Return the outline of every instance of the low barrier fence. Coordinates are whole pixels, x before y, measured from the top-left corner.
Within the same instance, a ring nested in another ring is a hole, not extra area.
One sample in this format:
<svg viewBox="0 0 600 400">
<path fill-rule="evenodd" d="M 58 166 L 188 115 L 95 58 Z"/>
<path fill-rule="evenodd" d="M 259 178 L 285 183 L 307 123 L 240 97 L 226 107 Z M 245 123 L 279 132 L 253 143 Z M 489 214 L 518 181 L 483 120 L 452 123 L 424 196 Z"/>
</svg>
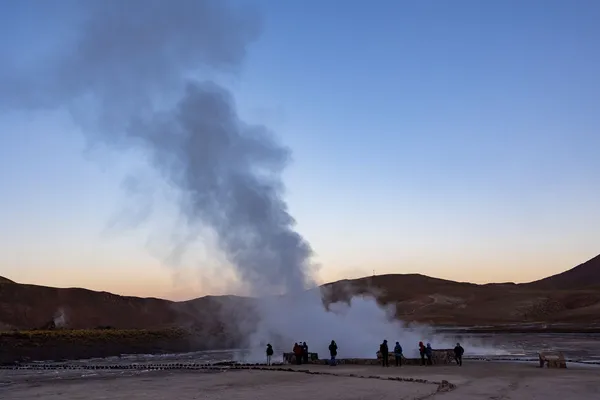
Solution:
<svg viewBox="0 0 600 400">
<path fill-rule="evenodd" d="M 295 364 L 296 362 L 296 355 L 292 352 L 288 352 L 290 353 L 284 353 L 283 356 L 283 363 L 286 364 Z M 314 353 L 310 352 L 308 354 L 308 363 L 312 364 L 316 363 L 319 363 L 319 360 L 318 353 Z"/>
<path fill-rule="evenodd" d="M 445 365 L 455 363 L 456 360 L 453 349 L 437 349 L 432 351 L 432 364 L 437 365 Z M 346 364 L 353 365 L 376 365 L 382 363 L 381 353 L 377 352 L 377 358 L 370 359 L 360 358 L 341 358 L 336 360 L 337 364 L 342 365 Z M 308 364 L 327 364 L 329 359 L 318 359 L 318 353 L 309 353 Z M 294 353 L 283 353 L 283 364 L 296 364 L 296 357 Z M 423 361 L 419 358 L 408 358 L 402 357 L 402 365 L 420 365 Z M 395 357 L 393 353 L 388 355 L 390 365 L 395 364 Z"/>
</svg>

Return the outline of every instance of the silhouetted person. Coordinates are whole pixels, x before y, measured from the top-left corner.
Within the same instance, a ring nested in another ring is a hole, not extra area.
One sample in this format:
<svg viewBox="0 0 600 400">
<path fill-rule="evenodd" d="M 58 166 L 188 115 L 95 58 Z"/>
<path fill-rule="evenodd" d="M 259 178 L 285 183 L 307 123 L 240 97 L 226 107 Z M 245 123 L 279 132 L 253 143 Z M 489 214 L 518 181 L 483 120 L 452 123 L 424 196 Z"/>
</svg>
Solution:
<svg viewBox="0 0 600 400">
<path fill-rule="evenodd" d="M 273 349 L 271 345 L 272 344 L 267 344 L 266 351 L 267 361 L 267 365 L 271 365 L 271 358 L 274 352 L 273 353 Z"/>
<path fill-rule="evenodd" d="M 425 354 L 427 358 L 427 365 L 432 365 L 432 353 L 433 349 L 432 349 L 430 344 L 428 343 L 425 349 Z"/>
<path fill-rule="evenodd" d="M 295 356 L 296 363 L 297 365 L 301 365 L 302 363 L 302 347 L 296 343 L 295 343 L 293 351 Z"/>
<path fill-rule="evenodd" d="M 303 357 L 303 361 L 305 364 L 308 363 L 308 347 L 306 343 L 307 342 L 303 342 L 302 346 Z"/>
<path fill-rule="evenodd" d="M 464 348 L 459 344 L 461 343 L 457 343 L 455 348 L 454 349 L 455 358 L 457 363 L 457 365 L 462 366 L 462 357 L 464 353 Z"/>
<path fill-rule="evenodd" d="M 396 342 L 394 349 L 395 362 L 396 366 L 401 366 L 402 364 L 402 356 L 403 350 L 399 342 Z"/>
<path fill-rule="evenodd" d="M 336 359 L 338 347 L 335 341 L 333 340 L 332 340 L 329 346 L 330 358 L 331 356 L 330 362 L 330 366 L 335 366 L 336 364 Z"/>
<path fill-rule="evenodd" d="M 425 365 L 425 351 L 426 349 L 424 344 L 422 343 L 424 342 L 419 342 L 419 351 L 421 359 L 421 365 Z"/>
<path fill-rule="evenodd" d="M 382 344 L 380 346 L 380 352 L 382 356 L 382 366 L 387 367 L 389 367 L 389 349 L 387 344 L 387 340 L 384 340 Z"/>
</svg>

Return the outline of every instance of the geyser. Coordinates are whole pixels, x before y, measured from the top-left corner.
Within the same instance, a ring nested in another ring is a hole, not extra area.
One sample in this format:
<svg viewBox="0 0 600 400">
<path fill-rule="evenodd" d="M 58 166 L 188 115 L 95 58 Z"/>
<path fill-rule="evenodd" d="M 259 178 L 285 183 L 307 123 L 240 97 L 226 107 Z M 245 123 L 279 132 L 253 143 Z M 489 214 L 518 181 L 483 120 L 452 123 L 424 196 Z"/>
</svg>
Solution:
<svg viewBox="0 0 600 400">
<path fill-rule="evenodd" d="M 238 117 L 232 94 L 213 80 L 190 78 L 228 73 L 241 68 L 247 46 L 258 37 L 260 21 L 252 10 L 231 8 L 225 0 L 138 0 L 52 1 L 52 15 L 60 15 L 59 19 L 36 23 L 35 18 L 43 18 L 39 2 L 22 0 L 18 5 L 31 14 L 29 40 L 43 44 L 51 37 L 54 52 L 34 54 L 42 46 L 33 46 L 27 57 L 30 68 L 20 68 L 19 54 L 7 55 L 13 62 L 0 64 L 0 107 L 34 111 L 43 109 L 68 110 L 91 143 L 100 143 L 118 150 L 141 150 L 150 167 L 179 192 L 179 210 L 186 220 L 186 228 L 210 227 L 216 235 L 220 247 L 250 293 L 258 296 L 273 295 L 259 301 L 258 331 L 240 326 L 262 359 L 262 344 L 278 339 L 281 343 L 279 351 L 290 349 L 294 341 L 307 341 L 313 350 L 325 355 L 328 342 L 334 338 L 340 346 L 340 356 L 373 357 L 381 339 L 400 340 L 409 353 L 424 336 L 404 329 L 402 324 L 389 318 L 388 311 L 369 298 L 354 298 L 350 306 L 334 305 L 330 313 L 324 309 L 319 291 L 315 286 L 311 247 L 296 230 L 284 198 L 284 186 L 281 175 L 289 160 L 290 152 L 263 126 L 247 124 Z M 185 233 L 187 243 L 199 238 Z M 176 247 L 185 252 L 185 245 Z"/>
</svg>

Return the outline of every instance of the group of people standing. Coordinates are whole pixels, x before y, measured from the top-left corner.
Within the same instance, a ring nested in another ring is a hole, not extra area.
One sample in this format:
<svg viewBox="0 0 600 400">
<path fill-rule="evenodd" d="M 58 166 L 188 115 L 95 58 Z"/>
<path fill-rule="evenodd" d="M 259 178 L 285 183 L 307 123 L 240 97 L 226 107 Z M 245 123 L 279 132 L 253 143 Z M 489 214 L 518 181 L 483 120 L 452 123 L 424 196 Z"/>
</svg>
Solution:
<svg viewBox="0 0 600 400">
<path fill-rule="evenodd" d="M 309 355 L 307 343 L 303 341 L 301 344 L 297 343 L 294 344 L 293 352 L 295 356 L 297 366 L 303 363 L 308 363 L 308 359 Z M 330 354 L 330 361 L 329 365 L 333 366 L 337 365 L 336 360 L 338 347 L 335 341 L 333 339 L 328 347 Z"/>
<path fill-rule="evenodd" d="M 308 363 L 309 359 L 309 352 L 308 346 L 306 342 L 299 342 L 294 343 L 293 352 L 296 364 L 300 365 L 303 363 Z M 337 344 L 332 340 L 329 346 L 329 350 L 331 358 L 331 362 L 330 365 L 336 365 L 335 359 L 337 355 Z M 266 351 L 267 361 L 267 365 L 271 365 L 271 360 L 274 353 L 273 348 L 271 344 L 267 344 Z"/>
<path fill-rule="evenodd" d="M 294 343 L 293 352 L 297 365 L 304 363 L 308 363 L 309 352 L 308 351 L 308 346 L 306 342 L 298 343 Z M 429 342 L 425 346 L 423 342 L 419 342 L 419 352 L 421 359 L 421 365 L 433 365 L 432 358 L 433 350 Z M 380 345 L 380 351 L 382 358 L 382 366 L 389 367 L 389 348 L 386 339 Z M 403 348 L 397 341 L 393 350 L 395 358 L 395 366 L 402 366 Z M 336 361 L 338 346 L 333 339 L 329 345 L 330 361 L 329 365 L 333 366 L 337 365 Z M 455 358 L 457 365 L 462 366 L 462 357 L 464 353 L 464 349 L 458 342 L 454 349 Z M 271 365 L 271 358 L 273 354 L 273 349 L 271 344 L 267 344 L 266 352 L 267 358 L 267 365 Z"/>
<path fill-rule="evenodd" d="M 421 365 L 432 365 L 432 354 L 433 350 L 429 342 L 426 346 L 422 343 L 424 342 L 419 342 L 419 352 L 421 359 Z"/>
<path fill-rule="evenodd" d="M 386 340 L 384 340 L 380 346 L 380 351 L 382 358 L 382 365 L 385 367 L 389 367 L 389 348 Z M 401 345 L 397 341 L 393 350 L 395 358 L 395 366 L 401 366 L 402 364 L 403 350 Z"/>
<path fill-rule="evenodd" d="M 295 356 L 297 366 L 303 363 L 308 363 L 308 355 L 309 357 L 308 348 L 306 342 L 302 342 L 302 344 L 295 343 L 294 345 L 293 352 Z M 329 365 L 332 366 L 338 365 L 337 364 L 336 360 L 338 347 L 334 340 L 332 340 L 328 348 L 330 353 L 330 360 Z"/>
<path fill-rule="evenodd" d="M 306 342 L 301 342 L 303 343 L 295 343 L 293 348 L 293 352 L 295 356 L 296 362 L 297 365 L 301 365 L 303 363 L 308 363 L 308 347 Z"/>
<path fill-rule="evenodd" d="M 430 342 L 425 346 L 423 342 L 419 342 L 419 352 L 421 360 L 421 365 L 433 365 L 432 359 L 433 351 Z M 386 339 L 380 344 L 380 351 L 382 358 L 382 366 L 389 367 L 389 348 Z M 396 366 L 401 366 L 403 354 L 402 346 L 397 341 L 394 350 L 395 362 Z M 462 366 L 462 357 L 464 353 L 464 349 L 458 342 L 454 349 L 455 358 L 457 365 Z"/>
</svg>

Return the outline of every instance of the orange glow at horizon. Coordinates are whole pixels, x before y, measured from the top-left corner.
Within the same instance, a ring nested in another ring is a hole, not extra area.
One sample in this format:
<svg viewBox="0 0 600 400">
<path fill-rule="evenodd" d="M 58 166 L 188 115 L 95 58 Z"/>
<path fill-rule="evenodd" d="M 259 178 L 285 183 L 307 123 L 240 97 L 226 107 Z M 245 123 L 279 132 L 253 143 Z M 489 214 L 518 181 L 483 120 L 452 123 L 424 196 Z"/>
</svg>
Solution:
<svg viewBox="0 0 600 400">
<path fill-rule="evenodd" d="M 211 281 L 209 276 L 203 281 L 197 278 L 200 274 L 192 270 L 177 271 L 171 268 L 164 267 L 157 263 L 152 265 L 104 270 L 73 268 L 32 269 L 22 270 L 18 273 L 6 274 L 0 272 L 2 276 L 20 283 L 57 287 L 80 287 L 97 291 L 105 291 L 122 295 L 142 297 L 155 297 L 178 301 L 209 295 L 236 294 L 227 291 L 227 287 L 211 286 L 209 290 L 202 282 Z M 438 267 L 425 265 L 433 260 L 412 260 L 410 269 L 397 267 L 399 263 L 387 262 L 374 263 L 368 268 L 323 268 L 317 278 L 319 284 L 345 279 L 353 279 L 372 275 L 374 269 L 376 275 L 418 273 L 436 278 L 476 283 L 505 282 L 524 283 L 565 271 L 586 261 L 594 256 L 583 259 L 579 256 L 564 256 L 542 261 L 533 255 L 527 256 L 522 254 L 496 261 L 471 259 L 467 265 L 464 258 L 446 262 Z"/>
</svg>

